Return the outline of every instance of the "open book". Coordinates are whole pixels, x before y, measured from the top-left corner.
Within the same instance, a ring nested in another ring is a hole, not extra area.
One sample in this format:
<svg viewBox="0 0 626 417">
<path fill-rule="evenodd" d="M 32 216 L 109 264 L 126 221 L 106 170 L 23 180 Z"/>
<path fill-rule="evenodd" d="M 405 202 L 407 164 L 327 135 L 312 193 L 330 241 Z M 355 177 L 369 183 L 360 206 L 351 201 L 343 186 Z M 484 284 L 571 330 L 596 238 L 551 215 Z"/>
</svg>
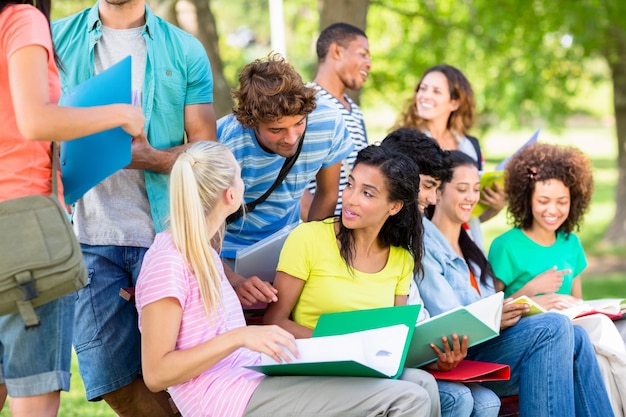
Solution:
<svg viewBox="0 0 626 417">
<path fill-rule="evenodd" d="M 307 339 L 297 339 L 296 343 L 299 354 L 298 358 L 292 357 L 292 363 L 278 363 L 269 356 L 263 355 L 261 365 L 248 367 L 270 375 L 321 375 L 377 377 L 383 377 L 394 378 L 401 368 L 404 356 L 404 348 L 409 330 L 409 326 L 402 324 L 392 326 L 333 336 L 316 337 Z"/>
<path fill-rule="evenodd" d="M 298 339 L 296 342 L 300 355 L 290 363 L 276 363 L 273 359 L 263 356 L 261 365 L 248 367 L 268 375 L 316 375 L 339 376 L 358 376 L 398 378 L 403 370 L 410 341 L 421 306 L 411 305 L 325 314 L 321 315 L 311 339 Z"/>
<path fill-rule="evenodd" d="M 466 306 L 461 306 L 418 323 L 412 336 L 406 361 L 406 367 L 419 367 L 437 360 L 437 355 L 430 346 L 431 343 L 443 350 L 441 342 L 442 336 L 446 336 L 451 342 L 454 332 L 460 337 L 464 335 L 468 335 L 468 346 L 471 347 L 498 336 L 500 332 L 500 325 L 502 313 L 503 293 L 499 292 L 493 295 Z"/>
<path fill-rule="evenodd" d="M 541 129 L 537 129 L 531 137 L 519 148 L 512 154 L 497 164 L 493 171 L 484 172 L 481 176 L 480 183 L 480 188 L 481 192 L 485 187 L 493 188 L 496 183 L 502 190 L 504 187 L 504 171 L 509 162 L 512 158 L 515 155 L 527 146 L 537 141 L 538 136 Z M 473 217 L 479 217 L 487 207 L 479 202 L 476 205 L 472 213 Z"/>
<path fill-rule="evenodd" d="M 601 313 L 606 315 L 613 320 L 621 318 L 626 311 L 626 299 L 614 298 L 606 298 L 594 300 L 586 300 L 581 303 L 573 305 L 561 310 L 556 309 L 548 310 L 550 311 L 565 315 L 571 319 L 591 314 Z M 510 302 L 515 303 L 529 304 L 530 310 L 525 315 L 531 315 L 549 311 L 526 296 L 521 296 Z"/>
</svg>

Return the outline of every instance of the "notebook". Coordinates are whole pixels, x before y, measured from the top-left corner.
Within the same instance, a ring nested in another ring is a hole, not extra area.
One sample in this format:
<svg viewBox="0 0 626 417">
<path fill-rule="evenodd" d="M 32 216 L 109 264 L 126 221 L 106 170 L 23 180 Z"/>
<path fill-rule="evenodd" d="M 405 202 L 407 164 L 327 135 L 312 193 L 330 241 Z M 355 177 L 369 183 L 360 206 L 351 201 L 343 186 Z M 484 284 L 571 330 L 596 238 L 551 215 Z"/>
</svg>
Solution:
<svg viewBox="0 0 626 417">
<path fill-rule="evenodd" d="M 273 282 L 276 274 L 276 269 L 281 251 L 286 238 L 289 234 L 299 223 L 286 226 L 264 239 L 238 251 L 235 261 L 234 272 L 245 277 L 257 276 L 264 281 Z"/>
<path fill-rule="evenodd" d="M 352 376 L 390 378 L 396 379 L 402 374 L 411 338 L 421 305 L 409 305 L 323 314 L 321 315 L 310 339 L 301 339 L 295 340 L 301 357 L 291 363 L 278 363 L 267 357 L 263 358 L 261 365 L 247 367 L 269 375 L 309 375 Z"/>
<path fill-rule="evenodd" d="M 62 143 L 60 156 L 65 204 L 71 204 L 78 200 L 90 189 L 112 174 L 128 165 L 131 161 L 131 148 L 132 138 L 120 127 L 112 129 Z M 62 96 L 59 104 L 68 107 L 89 107 L 120 103 L 131 104 L 132 100 L 131 71 L 131 56 L 128 56 L 113 66 L 73 88 Z"/>
</svg>

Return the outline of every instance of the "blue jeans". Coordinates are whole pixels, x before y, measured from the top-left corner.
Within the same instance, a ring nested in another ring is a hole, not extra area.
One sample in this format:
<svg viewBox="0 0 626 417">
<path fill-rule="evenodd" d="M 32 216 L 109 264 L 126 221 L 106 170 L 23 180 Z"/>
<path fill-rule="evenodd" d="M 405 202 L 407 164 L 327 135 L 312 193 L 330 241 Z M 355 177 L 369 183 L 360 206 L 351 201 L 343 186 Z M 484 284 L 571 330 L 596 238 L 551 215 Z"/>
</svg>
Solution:
<svg viewBox="0 0 626 417">
<path fill-rule="evenodd" d="M 134 286 L 147 248 L 106 246 L 93 246 L 80 244 L 89 274 L 87 285 L 79 291 L 76 305 L 73 344 L 78 357 L 79 370 L 85 386 L 87 400 L 98 400 L 102 395 L 116 390 L 134 381 L 141 372 L 140 334 L 138 328 L 138 316 L 134 303 L 128 302 L 119 296 L 120 288 Z"/>
<path fill-rule="evenodd" d="M 468 359 L 487 361 L 508 364 L 511 369 L 511 379 L 507 381 L 492 382 L 483 384 L 501 396 L 519 394 L 520 416 L 544 417 L 542 416 L 583 417 L 614 416 L 592 346 L 586 333 L 583 329 L 573 326 L 570 319 L 557 313 L 544 313 L 520 319 L 517 324 L 501 332 L 500 336 L 472 348 L 468 352 Z"/>
<path fill-rule="evenodd" d="M 72 293 L 34 308 L 41 321 L 39 326 L 26 330 L 21 316 L 17 313 L 0 316 L 0 378 L 0 382 L 6 382 L 8 393 L 11 397 L 26 397 L 44 394 L 60 390 L 69 391 L 70 381 L 71 348 L 74 310 L 76 295 Z"/>
<path fill-rule="evenodd" d="M 500 409 L 500 399 L 494 392 L 485 387 L 475 383 L 466 384 L 437 380 L 440 398 L 442 417 L 497 417 Z"/>
</svg>

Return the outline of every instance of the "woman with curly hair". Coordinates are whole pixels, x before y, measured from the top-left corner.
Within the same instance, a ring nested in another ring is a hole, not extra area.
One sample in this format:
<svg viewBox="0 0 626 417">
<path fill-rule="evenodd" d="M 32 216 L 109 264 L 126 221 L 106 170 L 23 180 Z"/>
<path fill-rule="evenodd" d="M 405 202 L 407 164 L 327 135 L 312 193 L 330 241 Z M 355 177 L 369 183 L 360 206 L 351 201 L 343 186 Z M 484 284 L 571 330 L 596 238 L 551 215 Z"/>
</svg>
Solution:
<svg viewBox="0 0 626 417">
<path fill-rule="evenodd" d="M 511 159 L 505 171 L 505 190 L 508 196 L 508 213 L 515 227 L 493 240 L 489 253 L 489 260 L 496 275 L 504 286 L 505 295 L 512 297 L 527 295 L 547 310 L 563 310 L 581 303 L 582 296 L 581 273 L 588 264 L 580 240 L 573 232 L 578 230 L 589 207 L 594 187 L 591 160 L 577 148 L 535 143 L 523 149 Z M 626 417 L 626 347 L 613 322 L 603 314 L 593 314 L 588 316 L 573 319 L 573 324 L 584 328 L 589 335 L 595 351 L 615 416 Z"/>
<path fill-rule="evenodd" d="M 503 304 L 499 336 L 468 349 L 467 359 L 500 363 L 510 365 L 510 380 L 480 383 L 483 388 L 488 388 L 500 396 L 519 395 L 519 416 L 564 416 L 589 417 L 613 415 L 589 337 L 583 329 L 573 325 L 565 315 L 553 313 L 538 314 L 527 317 L 528 305 L 511 303 L 509 298 Z M 468 236 L 464 227 L 479 199 L 480 180 L 478 171 L 471 158 L 459 151 L 450 151 L 451 175 L 444 179 L 437 192 L 437 203 L 426 211 L 424 222 L 424 278 L 415 277 L 424 306 L 433 316 L 467 305 L 494 294 L 500 287 L 485 256 Z M 476 396 L 476 389 L 471 389 L 475 404 L 481 404 L 487 393 L 483 392 Z"/>
<path fill-rule="evenodd" d="M 523 149 L 511 159 L 505 171 L 505 191 L 508 197 L 508 212 L 514 227 L 494 240 L 489 251 L 489 260 L 496 275 L 505 286 L 505 296 L 538 296 L 536 301 L 547 309 L 561 309 L 582 299 L 582 288 L 579 275 L 587 265 L 585 254 L 579 239 L 573 232 L 579 229 L 585 213 L 589 207 L 594 187 L 591 162 L 578 148 L 536 143 Z"/>
<path fill-rule="evenodd" d="M 470 83 L 463 73 L 455 67 L 447 64 L 440 64 L 426 70 L 417 84 L 413 95 L 394 128 L 410 127 L 425 133 L 436 140 L 443 150 L 458 150 L 470 156 L 477 164 L 478 168 L 482 173 L 484 160 L 478 140 L 467 133 L 475 122 L 475 103 L 474 94 Z M 505 192 L 496 184 L 493 188 L 485 188 L 481 193 L 481 202 L 488 208 L 480 214 L 479 218 L 470 220 L 471 236 L 482 250 L 482 233 L 480 227 L 480 223 L 488 220 L 496 215 L 505 205 Z"/>
</svg>

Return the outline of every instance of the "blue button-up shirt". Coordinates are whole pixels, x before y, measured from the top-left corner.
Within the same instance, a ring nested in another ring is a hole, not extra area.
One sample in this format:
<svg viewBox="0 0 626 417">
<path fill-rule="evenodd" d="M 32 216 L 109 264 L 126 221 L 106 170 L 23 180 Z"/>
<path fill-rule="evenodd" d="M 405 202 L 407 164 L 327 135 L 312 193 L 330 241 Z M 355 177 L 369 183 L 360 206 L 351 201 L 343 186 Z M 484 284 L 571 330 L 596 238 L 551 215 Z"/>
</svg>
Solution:
<svg viewBox="0 0 626 417">
<path fill-rule="evenodd" d="M 495 293 L 492 281 L 486 285 L 479 281 L 480 294 L 471 286 L 469 268 L 465 260 L 456 253 L 436 226 L 429 219 L 423 218 L 424 232 L 423 238 L 425 251 L 423 259 L 424 278 L 415 277 L 424 306 L 432 316 L 440 314 L 454 308 L 470 304 Z"/>
<path fill-rule="evenodd" d="M 213 83 L 210 65 L 205 49 L 196 38 L 153 14 L 147 5 L 145 16 L 146 22 L 142 35 L 146 42 L 147 59 L 142 94 L 142 108 L 145 116 L 147 137 L 150 144 L 157 149 L 165 149 L 183 144 L 184 134 L 184 106 L 213 102 Z M 101 24 L 97 2 L 92 8 L 53 22 L 52 27 L 54 44 L 63 66 L 61 73 L 62 88 L 65 92 L 95 75 L 94 60 L 94 49 L 102 35 Z M 168 185 L 168 176 L 145 170 L 146 188 L 156 232 L 162 231 L 164 225 L 164 221 L 169 212 Z"/>
</svg>

